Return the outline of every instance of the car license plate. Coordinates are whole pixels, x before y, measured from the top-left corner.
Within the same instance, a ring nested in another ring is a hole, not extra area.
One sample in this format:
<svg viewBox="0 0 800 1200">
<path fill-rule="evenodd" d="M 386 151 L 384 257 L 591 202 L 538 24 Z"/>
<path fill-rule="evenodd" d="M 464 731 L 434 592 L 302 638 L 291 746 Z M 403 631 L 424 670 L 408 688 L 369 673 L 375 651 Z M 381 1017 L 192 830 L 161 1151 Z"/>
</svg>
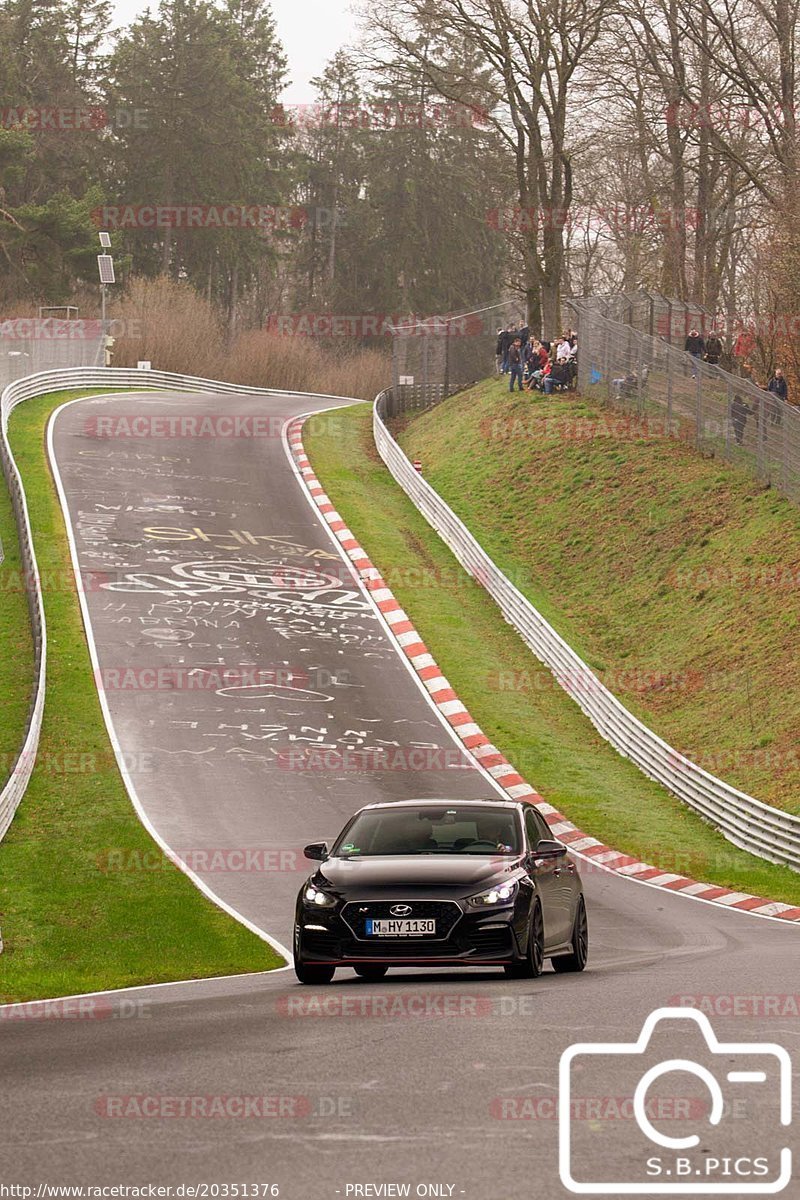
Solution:
<svg viewBox="0 0 800 1200">
<path fill-rule="evenodd" d="M 436 933 L 436 924 L 435 919 L 366 919 L 366 936 L 381 937 L 402 937 L 429 936 Z"/>
</svg>

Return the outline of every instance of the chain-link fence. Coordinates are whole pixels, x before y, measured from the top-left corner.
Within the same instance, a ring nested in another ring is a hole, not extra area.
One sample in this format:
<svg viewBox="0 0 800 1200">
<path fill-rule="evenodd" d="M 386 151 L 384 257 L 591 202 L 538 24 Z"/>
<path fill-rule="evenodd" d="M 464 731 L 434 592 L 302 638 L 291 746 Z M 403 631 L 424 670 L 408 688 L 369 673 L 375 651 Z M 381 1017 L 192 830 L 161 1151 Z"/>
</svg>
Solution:
<svg viewBox="0 0 800 1200">
<path fill-rule="evenodd" d="M 393 416 L 402 411 L 429 407 L 458 389 L 491 375 L 495 367 L 495 349 L 499 330 L 515 325 L 521 328 L 526 324 L 524 302 L 508 300 L 447 316 L 433 317 L 427 320 L 410 320 L 395 327 L 393 338 Z"/>
<path fill-rule="evenodd" d="M 699 305 L 666 297 L 658 293 L 641 290 L 634 293 L 604 296 L 585 297 L 567 302 L 568 306 L 578 305 L 583 309 L 593 312 L 645 334 L 656 337 L 682 349 L 687 335 L 695 328 L 704 334 L 716 326 L 715 317 L 712 312 Z"/>
<path fill-rule="evenodd" d="M 795 500 L 800 500 L 800 410 L 743 378 L 692 357 L 667 342 L 605 317 L 592 305 L 573 300 L 578 322 L 579 352 L 579 389 L 584 396 L 601 400 L 655 423 L 666 433 L 690 442 L 702 450 L 745 468 Z"/>
<path fill-rule="evenodd" d="M 0 390 L 15 380 L 34 373 L 73 366 L 104 366 L 104 342 L 100 320 L 64 320 L 52 318 L 18 318 L 10 320 L 0 320 Z"/>
</svg>

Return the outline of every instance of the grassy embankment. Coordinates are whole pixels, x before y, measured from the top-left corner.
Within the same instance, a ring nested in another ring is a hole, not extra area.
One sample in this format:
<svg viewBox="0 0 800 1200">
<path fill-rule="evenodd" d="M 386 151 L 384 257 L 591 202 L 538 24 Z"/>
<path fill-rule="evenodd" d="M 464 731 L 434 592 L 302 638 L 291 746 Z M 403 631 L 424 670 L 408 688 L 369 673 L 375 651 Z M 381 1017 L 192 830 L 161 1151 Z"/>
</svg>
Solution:
<svg viewBox="0 0 800 1200">
<path fill-rule="evenodd" d="M 442 670 L 485 732 L 546 797 L 586 831 L 616 847 L 661 866 L 716 883 L 800 904 L 800 876 L 736 850 L 725 839 L 613 750 L 525 648 L 481 587 L 467 576 L 389 476 L 372 445 L 369 409 L 358 407 L 344 413 L 336 433 L 313 419 L 306 428 L 306 448 L 326 491 L 414 621 Z M 701 497 L 707 550 L 718 511 L 720 489 L 750 490 L 755 522 L 791 526 L 797 519 L 783 501 L 677 446 L 646 446 L 647 459 L 636 461 L 636 446 L 572 446 L 554 435 L 547 453 L 553 476 L 538 492 L 540 445 L 532 437 L 491 435 L 487 422 L 529 418 L 538 403 L 540 415 L 583 412 L 579 401 L 509 400 L 493 382 L 456 397 L 410 425 L 403 436 L 408 452 L 422 459 L 426 476 L 441 490 L 521 587 L 602 674 L 614 661 L 590 651 L 589 635 L 610 621 L 627 653 L 619 664 L 664 672 L 667 631 L 649 652 L 637 620 L 646 606 L 636 574 L 638 557 L 660 556 L 653 530 L 672 513 L 678 526 L 669 537 L 674 553 L 662 559 L 661 574 L 681 565 L 698 566 L 699 546 L 679 553 L 684 540 L 681 504 L 653 488 L 651 458 L 664 458 L 662 483 L 669 463 L 686 501 L 694 486 Z M 568 586 L 550 566 L 547 553 L 513 556 L 516 543 L 548 548 L 551 535 L 559 540 L 551 558 L 572 563 Z M 697 632 L 688 636 L 686 658 L 668 659 L 671 670 L 704 669 L 706 661 Z M 690 606 L 677 588 L 661 583 L 678 616 Z M 604 590 L 613 586 L 618 601 L 628 588 L 638 593 L 621 601 L 626 613 L 615 619 L 613 601 Z M 611 456 L 601 484 L 595 482 L 599 469 L 584 456 Z M 620 542 L 610 542 L 605 523 L 620 524 Z M 638 509 L 651 514 L 643 529 L 635 527 Z M 706 720 L 706 741 L 723 734 Z M 569 533 L 555 521 L 558 513 L 565 524 L 574 513 Z M 599 488 L 606 501 L 583 499 Z M 753 706 L 763 694 L 750 685 Z"/>
</svg>

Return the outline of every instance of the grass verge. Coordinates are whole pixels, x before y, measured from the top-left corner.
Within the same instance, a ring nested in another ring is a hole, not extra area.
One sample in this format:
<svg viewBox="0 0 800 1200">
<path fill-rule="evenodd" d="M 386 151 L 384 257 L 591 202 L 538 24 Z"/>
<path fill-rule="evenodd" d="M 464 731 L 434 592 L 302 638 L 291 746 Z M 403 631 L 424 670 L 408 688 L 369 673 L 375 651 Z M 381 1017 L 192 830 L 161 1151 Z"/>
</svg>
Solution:
<svg viewBox="0 0 800 1200">
<path fill-rule="evenodd" d="M 47 419 L 59 404 L 87 392 L 62 392 L 27 401 L 12 415 L 11 441 L 26 487 L 40 570 L 49 585 L 43 590 L 48 633 L 48 690 L 38 760 L 26 795 L 0 848 L 0 922 L 6 949 L 0 957 L 0 1003 L 173 980 L 273 969 L 282 962 L 269 946 L 207 900 L 181 872 L 169 865 L 153 871 L 107 872 L 107 849 L 124 846 L 135 860 L 157 849 L 137 818 L 117 770 L 98 701 L 76 592 L 69 582 L 72 568 L 61 510 L 47 463 L 44 438 Z"/>
<path fill-rule="evenodd" d="M 707 881 L 794 904 L 800 903 L 800 875 L 741 852 L 609 746 L 565 693 L 553 686 L 549 671 L 539 666 L 482 588 L 467 575 L 393 480 L 379 459 L 372 440 L 370 408 L 362 406 L 342 412 L 336 431 L 324 420 L 312 419 L 305 427 L 304 444 L 320 480 L 346 523 L 358 538 L 413 621 L 449 681 L 486 734 L 544 796 L 584 830 L 616 848 L 663 867 Z M 519 672 L 522 662 L 533 684 L 525 689 L 504 692 L 491 684 L 503 672 Z"/>
<path fill-rule="evenodd" d="M 400 439 L 408 455 L 422 459 L 426 477 L 466 523 L 491 556 L 623 702 L 663 738 L 707 770 L 769 804 L 800 813 L 800 682 L 796 668 L 800 618 L 800 510 L 744 470 L 701 455 L 693 446 L 662 435 L 662 428 L 579 397 L 511 395 L 501 381 L 487 381 L 454 397 L 407 425 Z M 507 686 L 527 687 L 524 671 Z"/>
</svg>

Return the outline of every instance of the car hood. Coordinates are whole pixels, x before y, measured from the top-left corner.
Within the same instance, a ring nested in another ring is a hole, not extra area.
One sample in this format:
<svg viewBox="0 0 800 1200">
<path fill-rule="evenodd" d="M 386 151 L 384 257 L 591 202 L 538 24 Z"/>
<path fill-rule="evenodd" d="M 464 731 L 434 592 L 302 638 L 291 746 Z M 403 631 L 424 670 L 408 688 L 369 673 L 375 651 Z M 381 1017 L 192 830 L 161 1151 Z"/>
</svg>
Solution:
<svg viewBox="0 0 800 1200">
<path fill-rule="evenodd" d="M 520 865 L 520 857 L 433 854 L 423 855 L 379 856 L 364 858 L 330 858 L 319 866 L 320 883 L 328 882 L 333 888 L 346 893 L 359 888 L 387 890 L 399 887 L 432 888 L 464 888 L 465 894 L 508 878 Z"/>
</svg>

